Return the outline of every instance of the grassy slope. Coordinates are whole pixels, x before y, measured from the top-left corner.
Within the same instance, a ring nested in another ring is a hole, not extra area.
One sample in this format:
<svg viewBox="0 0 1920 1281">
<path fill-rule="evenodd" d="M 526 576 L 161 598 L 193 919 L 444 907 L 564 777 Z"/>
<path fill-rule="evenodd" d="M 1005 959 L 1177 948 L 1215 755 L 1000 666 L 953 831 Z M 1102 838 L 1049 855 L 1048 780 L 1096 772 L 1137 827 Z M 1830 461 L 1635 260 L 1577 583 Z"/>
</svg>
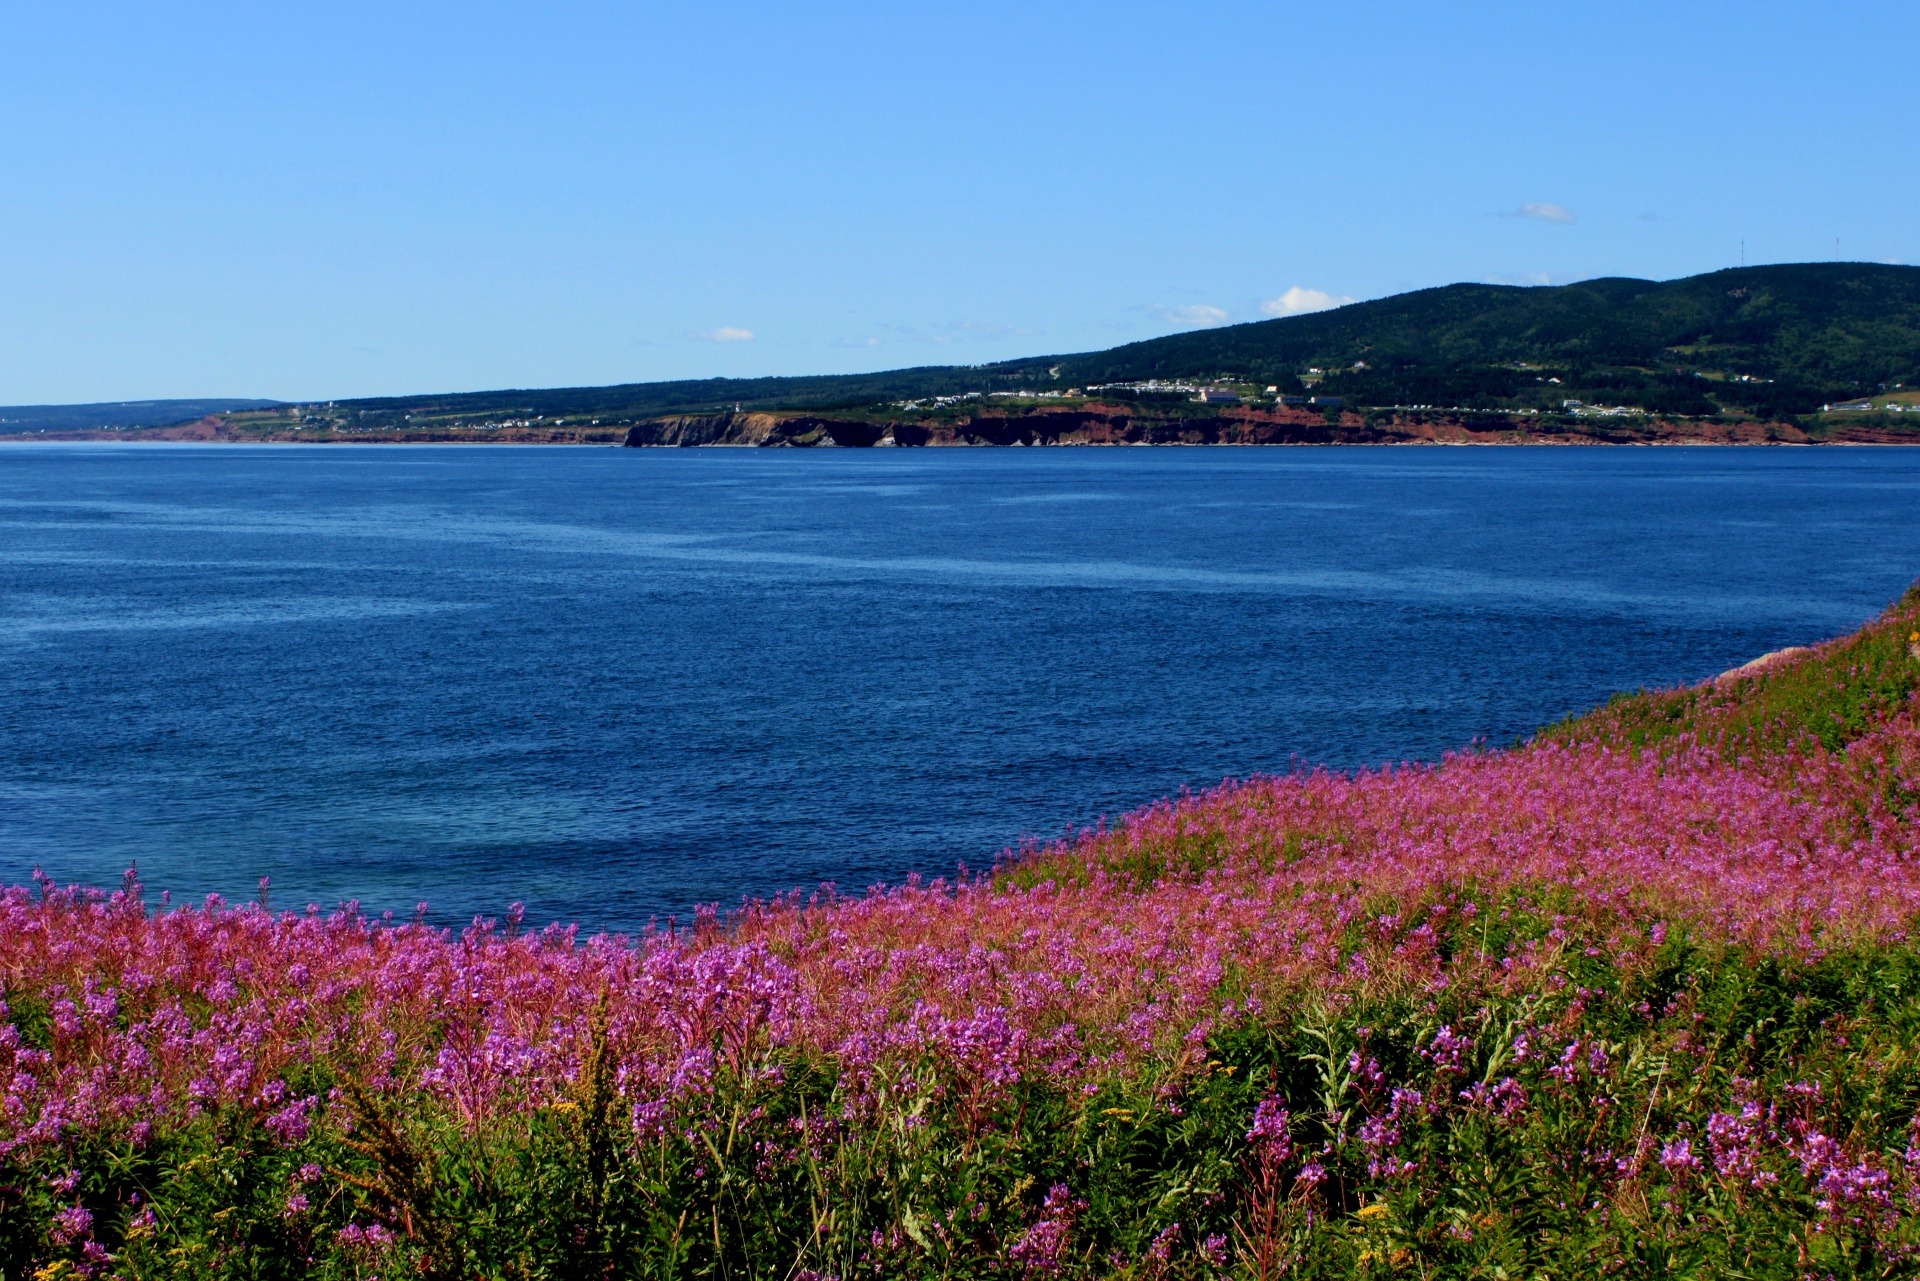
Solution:
<svg viewBox="0 0 1920 1281">
<path fill-rule="evenodd" d="M 1920 682 L 1920 588 L 1916 586 L 1884 614 L 1858 631 L 1811 648 L 1809 653 L 1773 664 L 1750 676 L 1678 689 L 1617 695 L 1603 707 L 1542 731 L 1542 741 L 1572 744 L 1616 743 L 1659 749 L 1683 742 L 1702 742 L 1735 756 L 1773 755 L 1811 743 L 1832 752 L 1840 750 L 1907 709 Z"/>
</svg>

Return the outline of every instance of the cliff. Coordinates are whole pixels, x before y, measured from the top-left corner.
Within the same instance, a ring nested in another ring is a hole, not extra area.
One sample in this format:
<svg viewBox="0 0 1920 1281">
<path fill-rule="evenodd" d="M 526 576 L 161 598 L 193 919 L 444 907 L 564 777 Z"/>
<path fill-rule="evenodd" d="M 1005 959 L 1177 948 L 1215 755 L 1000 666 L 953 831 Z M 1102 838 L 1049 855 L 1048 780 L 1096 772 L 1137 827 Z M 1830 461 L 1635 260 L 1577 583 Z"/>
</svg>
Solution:
<svg viewBox="0 0 1920 1281">
<path fill-rule="evenodd" d="M 1821 423 L 1813 436 L 1797 422 L 1662 417 L 1585 417 L 1449 410 L 1425 411 L 1345 410 L 1334 414 L 1308 407 L 1082 402 L 1048 405 L 986 404 L 921 414 L 858 406 L 832 415 L 791 409 L 662 415 L 630 423 L 513 420 L 496 424 L 305 419 L 293 409 L 242 411 L 156 428 L 102 428 L 0 435 L 0 442 L 69 440 L 325 443 L 411 443 L 621 444 L 630 447 L 746 446 L 794 448 L 976 446 L 1436 444 L 1912 444 L 1920 435 L 1904 424 L 1866 418 Z"/>
<path fill-rule="evenodd" d="M 636 423 L 627 431 L 624 446 L 872 447 L 1098 445 L 1252 445 L 1478 443 L 1649 444 L 1813 443 L 1806 433 L 1792 423 L 1709 423 L 1690 420 L 1545 419 L 1503 414 L 1323 412 L 1309 409 L 1248 407 L 1203 414 L 1158 411 L 1131 405 L 1092 403 L 943 417 L 834 417 L 803 413 L 745 412 L 665 416 Z M 1866 430 L 1834 437 L 1853 443 L 1877 443 L 1884 433 Z"/>
</svg>

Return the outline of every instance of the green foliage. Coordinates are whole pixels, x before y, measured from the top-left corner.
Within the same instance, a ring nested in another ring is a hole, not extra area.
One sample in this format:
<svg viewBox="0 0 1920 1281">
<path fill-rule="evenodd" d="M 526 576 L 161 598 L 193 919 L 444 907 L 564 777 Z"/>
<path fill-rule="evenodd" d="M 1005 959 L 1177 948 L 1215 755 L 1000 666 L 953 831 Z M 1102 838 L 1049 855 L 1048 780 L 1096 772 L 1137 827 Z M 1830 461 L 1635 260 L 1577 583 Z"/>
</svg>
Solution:
<svg viewBox="0 0 1920 1281">
<path fill-rule="evenodd" d="M 138 1147 L 77 1144 L 15 1163 L 0 1176 L 0 1276 L 80 1277 L 88 1261 L 57 1238 L 54 1215 L 84 1205 L 117 1274 L 127 1278 L 496 1278 L 997 1277 L 1050 1272 L 1067 1277 L 1351 1277 L 1912 1275 L 1910 1227 L 1831 1205 L 1790 1136 L 1829 1133 L 1899 1172 L 1920 1097 L 1920 950 L 1909 944 L 1841 951 L 1803 962 L 1757 959 L 1674 936 L 1625 969 L 1545 902 L 1513 894 L 1438 926 L 1448 953 L 1543 957 L 1515 979 L 1435 987 L 1384 977 L 1216 1036 L 1197 1057 L 1087 1091 L 1041 1077 L 996 1086 L 924 1063 L 878 1079 L 847 1079 L 825 1061 L 771 1060 L 718 1076 L 696 1109 L 657 1125 L 617 1104 L 604 1052 L 595 1052 L 568 1098 L 528 1114 L 471 1122 L 433 1098 L 344 1091 L 329 1121 L 288 1147 L 233 1110 L 182 1121 Z M 1734 1117 L 1764 1104 L 1781 1143 L 1751 1145 L 1752 1167 L 1722 1172 L 1707 1155 L 1710 1116 Z M 1262 1099 L 1286 1107 L 1291 1156 L 1267 1165 L 1248 1133 Z M 1661 1162 L 1662 1147 L 1685 1138 L 1699 1157 L 1689 1169 Z M 1058 1250 L 1035 1265 L 1035 1233 L 1059 1222 Z"/>
<path fill-rule="evenodd" d="M 1344 370 L 1361 360 L 1376 370 L 1481 371 L 1492 387 L 1497 367 L 1539 366 L 1534 372 L 1706 369 L 1820 386 L 1874 387 L 1885 381 L 1920 381 L 1920 269 L 1869 264 L 1798 264 L 1726 270 L 1664 283 L 1614 278 L 1552 288 L 1458 285 L 1404 294 L 1316 314 L 1173 336 L 1059 361 L 1062 378 L 1080 383 L 1156 377 L 1198 377 L 1233 369 L 1255 379 L 1294 374 L 1308 365 Z"/>
</svg>

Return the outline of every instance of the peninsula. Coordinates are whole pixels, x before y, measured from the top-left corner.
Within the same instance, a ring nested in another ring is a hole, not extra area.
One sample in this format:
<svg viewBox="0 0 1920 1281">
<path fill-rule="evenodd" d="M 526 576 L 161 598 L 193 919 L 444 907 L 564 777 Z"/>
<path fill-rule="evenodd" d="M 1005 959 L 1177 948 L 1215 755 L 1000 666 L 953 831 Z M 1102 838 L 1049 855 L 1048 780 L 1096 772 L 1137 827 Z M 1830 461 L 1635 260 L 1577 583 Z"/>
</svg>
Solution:
<svg viewBox="0 0 1920 1281">
<path fill-rule="evenodd" d="M 956 445 L 1439 443 L 1906 443 L 1920 440 L 1920 267 L 1834 262 L 1731 269 L 1667 282 L 1611 277 L 1551 288 L 1455 284 L 1298 316 L 1178 334 L 1091 353 L 1045 356 L 978 366 L 932 366 L 865 374 L 701 380 L 298 403 L 244 402 L 0 408 L 0 438 L 402 443 L 500 442 L 837 447 Z"/>
</svg>

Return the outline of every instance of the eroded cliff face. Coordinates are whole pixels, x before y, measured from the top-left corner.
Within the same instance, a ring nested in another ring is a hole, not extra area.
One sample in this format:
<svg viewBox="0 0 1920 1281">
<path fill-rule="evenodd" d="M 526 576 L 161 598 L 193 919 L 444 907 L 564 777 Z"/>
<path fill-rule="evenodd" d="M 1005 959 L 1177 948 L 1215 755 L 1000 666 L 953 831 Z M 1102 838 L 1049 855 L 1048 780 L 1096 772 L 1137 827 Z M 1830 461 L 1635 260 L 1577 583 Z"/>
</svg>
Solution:
<svg viewBox="0 0 1920 1281">
<path fill-rule="evenodd" d="M 632 424 L 508 425 L 348 428 L 259 415 L 219 416 L 162 428 L 0 435 L 0 441 L 136 440 L 340 443 L 620 443 L 627 446 L 880 447 L 968 446 L 1386 444 L 1815 444 L 1796 424 L 1694 420 L 1551 419 L 1472 413 L 1342 413 L 1331 419 L 1316 409 L 1239 406 L 1208 414 L 1170 412 L 1153 406 L 1093 403 L 982 412 L 962 417 L 838 417 L 794 411 L 669 415 Z M 1847 424 L 1819 438 L 1828 443 L 1917 443 L 1916 434 L 1876 425 Z"/>
<path fill-rule="evenodd" d="M 872 420 L 783 413 L 729 413 L 668 416 L 636 424 L 628 432 L 625 444 L 632 447 L 710 445 L 828 447 L 876 447 L 1173 444 L 1381 442 L 1395 437 L 1369 428 L 1357 414 L 1331 426 L 1321 414 L 1301 411 L 1250 411 L 1206 417 L 1177 417 L 1143 414 L 1129 407 L 1089 406 L 1082 408 L 1046 408 L 1004 414 L 986 413 L 965 418 Z"/>
<path fill-rule="evenodd" d="M 639 423 L 629 429 L 624 443 L 630 447 L 712 445 L 775 447 L 908 447 L 949 446 L 1492 443 L 1628 444 L 1635 443 L 1810 443 L 1806 434 L 1791 424 L 1722 424 L 1696 421 L 1542 420 L 1523 417 L 1431 413 L 1396 415 L 1341 413 L 1334 419 L 1316 410 L 1240 408 L 1206 416 L 1157 414 L 1134 406 L 1089 404 L 940 419 L 867 420 L 792 413 L 730 413 L 668 416 Z"/>
<path fill-rule="evenodd" d="M 774 447 L 871 446 L 881 443 L 889 425 L 855 420 L 840 420 L 809 415 L 754 412 L 667 416 L 638 423 L 629 429 L 624 443 L 628 446 L 691 446 L 710 445 Z"/>
</svg>

